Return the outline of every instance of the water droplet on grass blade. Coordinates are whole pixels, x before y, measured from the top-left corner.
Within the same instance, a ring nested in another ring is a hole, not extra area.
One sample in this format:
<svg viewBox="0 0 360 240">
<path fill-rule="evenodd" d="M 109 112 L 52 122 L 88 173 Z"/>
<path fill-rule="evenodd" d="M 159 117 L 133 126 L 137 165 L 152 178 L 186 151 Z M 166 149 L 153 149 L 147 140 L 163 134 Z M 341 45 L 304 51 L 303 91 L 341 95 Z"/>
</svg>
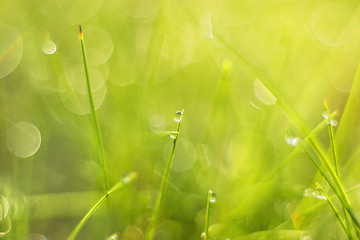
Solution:
<svg viewBox="0 0 360 240">
<path fill-rule="evenodd" d="M 178 137 L 179 133 L 180 132 L 174 131 L 173 130 L 170 134 L 170 138 L 172 139 L 176 139 Z"/>
<path fill-rule="evenodd" d="M 49 54 L 50 55 L 56 52 L 56 48 L 57 50 L 55 43 L 53 41 L 49 40 L 45 42 L 44 42 L 42 46 L 42 49 L 45 54 Z"/>
<path fill-rule="evenodd" d="M 209 190 L 209 200 L 211 203 L 215 203 L 216 201 L 216 197 L 215 193 L 211 190 Z"/>
<path fill-rule="evenodd" d="M 323 110 L 322 115 L 322 116 L 324 119 L 328 119 L 328 114 L 326 110 Z"/>
<path fill-rule="evenodd" d="M 327 200 L 327 199 L 324 194 L 319 184 L 317 182 L 316 184 L 316 191 L 313 192 L 313 196 L 316 198 L 320 199 L 321 200 Z"/>
<path fill-rule="evenodd" d="M 303 194 L 304 197 L 313 197 L 314 192 L 311 188 L 307 188 L 307 190 L 306 188 Z"/>
<path fill-rule="evenodd" d="M 285 140 L 288 145 L 292 146 L 296 146 L 300 143 L 301 139 L 299 137 L 291 136 L 293 135 L 289 134 L 289 130 L 285 135 Z"/>
<path fill-rule="evenodd" d="M 206 234 L 205 232 L 202 232 L 201 237 L 201 239 L 205 239 L 207 235 Z"/>
<path fill-rule="evenodd" d="M 336 120 L 331 120 L 330 123 L 332 126 L 337 126 L 338 125 L 338 121 Z"/>
<path fill-rule="evenodd" d="M 124 183 L 128 183 L 130 181 L 130 177 L 129 173 L 123 173 L 122 183 L 123 182 Z"/>
<path fill-rule="evenodd" d="M 108 240 L 118 240 L 120 236 L 120 233 L 117 233 L 113 234 L 107 238 L 105 239 Z"/>
<path fill-rule="evenodd" d="M 313 197 L 314 197 L 321 200 L 327 200 L 327 199 L 324 195 L 320 190 L 317 190 L 313 192 Z"/>
<path fill-rule="evenodd" d="M 297 146 L 301 140 L 301 139 L 297 137 L 287 136 L 286 135 L 285 140 L 288 145 L 295 146 Z"/>
<path fill-rule="evenodd" d="M 272 105 L 276 103 L 277 99 L 276 98 L 265 86 L 259 79 L 256 79 L 254 88 L 255 92 L 255 95 L 263 102 L 268 105 Z"/>
<path fill-rule="evenodd" d="M 174 121 L 179 123 L 180 122 L 181 122 L 183 116 L 184 110 L 184 109 L 180 111 L 176 111 L 176 112 L 174 116 Z"/>
</svg>

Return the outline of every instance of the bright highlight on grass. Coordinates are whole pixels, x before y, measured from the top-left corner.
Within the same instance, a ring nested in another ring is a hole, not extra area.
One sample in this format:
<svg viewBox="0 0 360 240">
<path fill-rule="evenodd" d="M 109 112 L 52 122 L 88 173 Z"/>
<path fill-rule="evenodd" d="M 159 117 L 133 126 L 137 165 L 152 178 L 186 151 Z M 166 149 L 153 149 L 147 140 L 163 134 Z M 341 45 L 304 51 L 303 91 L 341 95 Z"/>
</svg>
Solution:
<svg viewBox="0 0 360 240">
<path fill-rule="evenodd" d="M 167 187 L 172 163 L 174 155 L 176 145 L 180 131 L 180 127 L 181 123 L 183 117 L 184 109 L 180 111 L 176 111 L 174 117 L 174 121 L 178 123 L 177 126 L 176 131 L 170 133 L 170 138 L 172 138 L 173 142 L 168 160 L 166 166 L 164 174 L 161 183 L 157 200 L 155 208 L 144 239 L 147 240 L 152 240 L 154 236 L 159 219 L 160 214 L 164 199 Z"/>
</svg>

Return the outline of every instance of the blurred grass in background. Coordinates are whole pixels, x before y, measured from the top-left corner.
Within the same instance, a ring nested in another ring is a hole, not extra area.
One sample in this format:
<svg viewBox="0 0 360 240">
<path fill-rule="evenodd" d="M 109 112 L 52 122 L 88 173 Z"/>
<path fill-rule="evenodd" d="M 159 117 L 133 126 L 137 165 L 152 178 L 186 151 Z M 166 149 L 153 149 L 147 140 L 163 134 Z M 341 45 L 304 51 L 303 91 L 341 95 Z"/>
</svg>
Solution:
<svg viewBox="0 0 360 240">
<path fill-rule="evenodd" d="M 126 1 L 84 0 L 28 1 L 2 1 L 0 11 L 0 177 L 1 211 L 0 224 L 1 239 L 65 239 L 85 214 L 101 198 L 102 172 L 99 164 L 95 136 L 92 129 L 78 34 L 78 24 L 82 24 L 94 97 L 107 156 L 110 186 L 118 182 L 127 172 L 136 171 L 139 179 L 109 197 L 110 218 L 102 207 L 87 223 L 77 239 L 105 239 L 112 234 L 119 239 L 141 239 L 150 220 L 171 144 L 169 133 L 176 128 L 172 113 L 185 108 L 181 134 L 175 153 L 170 180 L 155 239 L 199 239 L 205 224 L 207 191 L 212 188 L 217 197 L 211 213 L 210 232 L 217 239 L 341 239 L 346 237 L 325 201 L 303 195 L 306 189 L 315 187 L 314 181 L 322 181 L 311 163 L 299 148 L 292 146 L 296 137 L 303 138 L 277 103 L 280 99 L 303 119 L 308 129 L 313 129 L 322 121 L 323 103 L 325 97 L 332 112 L 337 109 L 339 125 L 335 129 L 339 158 L 340 176 L 346 190 L 359 183 L 359 84 L 356 75 L 360 53 L 360 14 L 357 1 L 306 1 L 256 0 L 192 1 L 136 0 Z M 331 146 L 324 123 L 315 136 L 326 150 Z M 359 213 L 359 191 L 355 190 L 349 195 L 355 213 Z M 277 99 L 266 90 L 265 86 L 271 88 Z M 10 220 L 12 230 L 6 234 Z M 326 192 L 330 188 L 322 182 Z"/>
</svg>

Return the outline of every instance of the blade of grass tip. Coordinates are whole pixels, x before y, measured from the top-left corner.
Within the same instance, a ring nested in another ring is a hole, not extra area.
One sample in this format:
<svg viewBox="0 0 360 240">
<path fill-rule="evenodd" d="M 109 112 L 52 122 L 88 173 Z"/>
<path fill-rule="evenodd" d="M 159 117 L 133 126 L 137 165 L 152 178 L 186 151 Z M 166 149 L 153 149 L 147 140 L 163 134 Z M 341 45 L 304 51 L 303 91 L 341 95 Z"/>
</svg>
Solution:
<svg viewBox="0 0 360 240">
<path fill-rule="evenodd" d="M 104 186 L 105 192 L 108 188 L 108 177 L 106 164 L 105 155 L 105 151 L 101 132 L 94 102 L 92 93 L 90 80 L 87 61 L 84 42 L 83 35 L 83 33 L 81 25 L 79 25 L 79 34 L 82 53 L 83 63 L 84 65 L 85 75 L 87 86 L 87 90 L 89 99 L 90 109 L 93 120 L 98 146 L 99 152 L 99 158 L 101 166 L 103 171 L 104 179 Z"/>
<path fill-rule="evenodd" d="M 358 228 L 360 229 L 360 224 L 350 206 L 348 202 L 340 192 L 336 186 L 334 184 L 327 175 L 324 170 L 315 159 L 307 149 L 301 142 L 300 145 L 304 151 L 304 152 L 312 162 L 317 169 L 323 177 L 327 182 L 331 188 L 337 196 L 341 203 L 349 214 L 351 218 L 357 227 Z"/>
<path fill-rule="evenodd" d="M 184 110 L 180 111 L 175 112 L 174 120 L 178 123 L 176 131 L 172 132 L 170 136 L 173 140 L 173 142 L 168 160 L 166 166 L 164 174 L 161 183 L 157 200 L 153 214 L 145 235 L 145 240 L 152 240 L 154 236 L 160 213 L 163 203 L 167 187 L 172 163 L 174 155 L 176 145 L 180 131 L 180 127 L 182 118 L 183 116 Z"/>
<path fill-rule="evenodd" d="M 75 240 L 78 234 L 89 219 L 95 212 L 111 194 L 119 190 L 124 186 L 130 183 L 136 179 L 137 178 L 137 174 L 136 172 L 132 172 L 130 173 L 120 181 L 103 196 L 89 211 L 82 219 L 71 233 L 67 239 L 68 240 Z"/>
<path fill-rule="evenodd" d="M 343 220 L 338 212 L 335 207 L 331 200 L 323 189 L 320 185 L 319 183 L 315 183 L 316 185 L 317 190 L 320 191 L 320 192 L 325 198 L 334 214 L 341 226 L 344 231 L 350 240 L 355 238 L 351 235 L 351 231 L 345 224 Z"/>
<path fill-rule="evenodd" d="M 209 237 L 209 231 L 210 217 L 210 213 L 211 203 L 214 203 L 216 201 L 215 197 L 215 193 L 211 190 L 208 191 L 207 202 L 206 214 L 205 223 L 204 231 L 201 235 L 201 239 L 207 240 L 211 239 Z"/>
</svg>

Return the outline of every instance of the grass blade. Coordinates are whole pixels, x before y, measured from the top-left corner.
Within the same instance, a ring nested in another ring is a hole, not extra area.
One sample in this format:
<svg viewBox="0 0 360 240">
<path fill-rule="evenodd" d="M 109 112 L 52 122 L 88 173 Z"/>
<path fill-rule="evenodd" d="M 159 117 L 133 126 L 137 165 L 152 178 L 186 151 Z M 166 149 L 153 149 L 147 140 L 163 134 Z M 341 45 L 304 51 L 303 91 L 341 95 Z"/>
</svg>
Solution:
<svg viewBox="0 0 360 240">
<path fill-rule="evenodd" d="M 307 149 L 303 143 L 300 143 L 300 145 L 304 151 L 305 153 L 312 162 L 319 172 L 327 182 L 331 188 L 337 196 L 343 206 L 349 214 L 356 226 L 360 229 L 360 224 L 351 208 L 347 198 L 344 197 L 344 194 L 346 197 L 345 190 L 342 194 L 338 188 L 335 181 L 335 185 L 326 173 L 322 166 L 319 162 L 315 160 L 315 156 L 314 158 L 308 149 L 307 151 Z"/>
<path fill-rule="evenodd" d="M 341 226 L 344 231 L 348 237 L 349 239 L 353 239 L 353 238 L 350 231 L 346 226 L 344 222 L 340 216 L 340 214 L 339 214 L 331 200 L 326 193 L 322 188 L 319 183 L 316 183 L 316 187 L 325 198 L 334 214 Z"/>
<path fill-rule="evenodd" d="M 331 114 L 330 116 L 330 111 L 327 103 L 325 99 L 324 100 L 324 104 L 326 121 L 328 126 L 329 137 L 330 141 L 332 155 L 334 164 L 335 172 L 338 178 L 340 178 L 339 173 L 338 161 L 336 149 L 335 144 L 335 140 L 333 128 L 333 120 Z M 347 215 L 346 210 L 343 206 L 343 212 L 346 224 L 347 229 L 350 231 L 350 224 Z"/>
<path fill-rule="evenodd" d="M 120 189 L 124 186 L 133 181 L 137 177 L 137 173 L 135 172 L 131 172 L 131 173 L 119 182 L 104 195 L 89 211 L 78 224 L 67 239 L 68 240 L 74 240 L 85 224 L 89 219 L 95 212 L 111 194 L 119 190 Z"/>
<path fill-rule="evenodd" d="M 206 215 L 204 231 L 201 235 L 201 238 L 205 240 L 209 240 L 210 239 L 209 234 L 210 215 L 210 213 L 211 203 L 215 202 L 215 193 L 211 190 L 209 190 L 208 193 L 207 200 L 207 204 Z"/>
<path fill-rule="evenodd" d="M 335 172 L 338 177 L 339 177 L 339 169 L 337 159 L 337 157 L 335 145 L 334 134 L 333 130 L 332 119 L 330 115 L 330 111 L 325 99 L 324 100 L 324 105 L 326 113 L 327 121 L 329 136 L 331 147 L 334 164 Z"/>
<path fill-rule="evenodd" d="M 87 86 L 88 97 L 89 97 L 90 110 L 93 120 L 97 141 L 99 152 L 99 158 L 101 167 L 102 167 L 104 179 L 104 186 L 105 192 L 108 188 L 108 178 L 106 162 L 105 157 L 105 151 L 104 147 L 103 140 L 96 111 L 92 93 L 90 80 L 87 61 L 84 42 L 82 29 L 80 24 L 79 27 L 79 33 L 81 48 L 84 67 Z"/>
<path fill-rule="evenodd" d="M 360 228 L 360 223 L 355 215 L 351 209 L 350 203 L 347 197 L 343 187 L 338 177 L 333 169 L 330 164 L 326 156 L 322 150 L 319 144 L 311 137 L 309 137 L 308 140 L 310 144 L 313 148 L 323 164 L 333 180 L 335 185 L 333 189 L 337 194 L 340 200 L 356 225 L 359 230 Z M 277 99 L 277 103 L 284 113 L 289 119 L 300 131 L 304 136 L 309 136 L 307 128 L 303 121 L 299 116 L 283 99 L 281 95 L 277 93 L 275 95 L 271 88 L 267 90 Z M 263 69 L 245 57 L 236 50 L 224 39 L 220 36 L 217 36 L 220 42 L 239 58 L 240 61 L 247 63 L 250 68 L 256 73 L 260 75 L 269 82 L 267 85 L 271 85 L 270 77 L 268 73 Z M 327 178 L 328 183 L 331 185 L 330 178 Z M 267 88 L 269 86 L 264 86 Z M 323 177 L 325 175 L 322 173 Z"/>
<path fill-rule="evenodd" d="M 144 239 L 147 240 L 152 240 L 154 236 L 160 213 L 163 203 L 167 187 L 170 172 L 173 159 L 176 145 L 180 131 L 180 128 L 182 117 L 184 110 L 180 111 L 177 111 L 175 115 L 174 120 L 178 123 L 176 131 L 174 131 L 170 137 L 174 139 L 173 142 L 170 153 L 165 170 L 161 183 L 157 200 L 155 208 Z"/>
</svg>

